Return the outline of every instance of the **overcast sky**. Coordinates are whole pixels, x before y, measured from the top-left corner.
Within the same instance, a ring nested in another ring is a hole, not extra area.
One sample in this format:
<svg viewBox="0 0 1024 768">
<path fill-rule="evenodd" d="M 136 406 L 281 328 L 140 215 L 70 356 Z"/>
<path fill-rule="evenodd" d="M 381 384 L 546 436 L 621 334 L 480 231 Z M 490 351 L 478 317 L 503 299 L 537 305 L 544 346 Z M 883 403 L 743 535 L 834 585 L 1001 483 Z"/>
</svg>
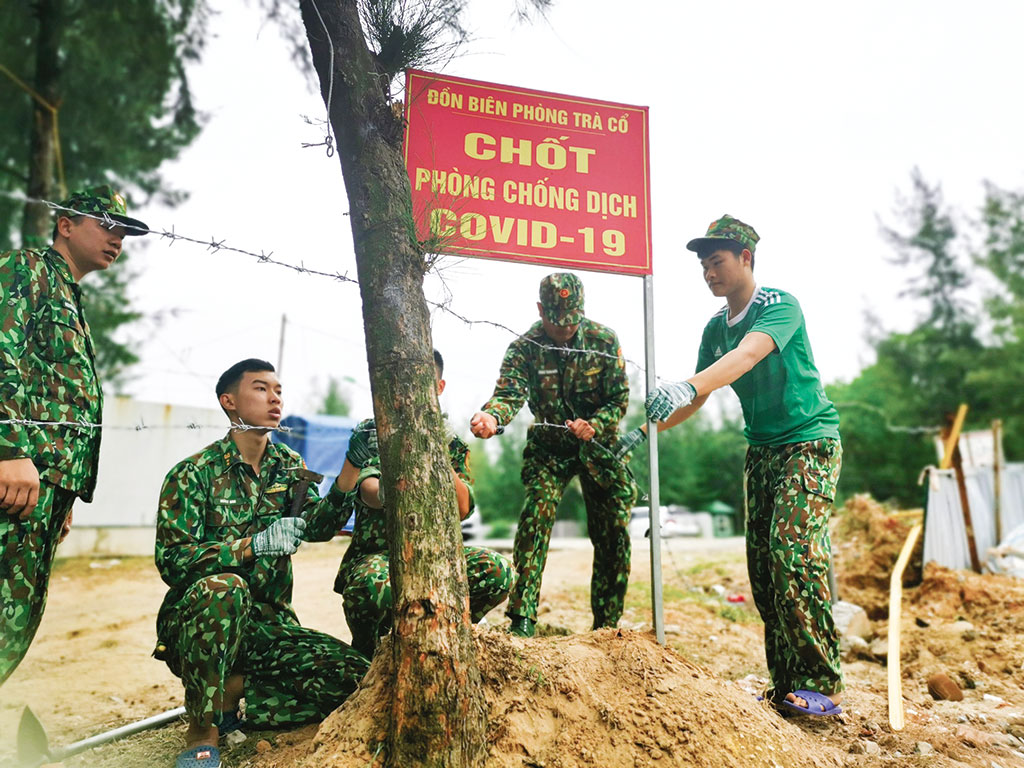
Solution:
<svg viewBox="0 0 1024 768">
<path fill-rule="evenodd" d="M 467 23 L 477 39 L 443 71 L 452 75 L 650 107 L 657 373 L 674 380 L 692 375 L 701 329 L 722 302 L 710 295 L 685 244 L 725 212 L 751 223 L 761 235 L 755 271 L 759 284 L 789 290 L 803 306 L 822 379 L 851 379 L 871 358 L 864 336 L 867 309 L 891 328 L 908 328 L 918 309 L 897 297 L 908 275 L 885 261 L 892 254 L 879 235 L 879 217 L 892 224 L 897 192 L 908 190 L 915 165 L 929 180 L 941 182 L 948 202 L 972 214 L 981 202 L 983 179 L 1014 189 L 1024 186 L 1022 169 L 1019 30 L 1024 28 L 1024 4 L 1013 2 L 915 2 L 801 3 L 558 0 L 547 21 L 516 25 L 508 2 L 471 2 Z M 226 243 L 315 269 L 356 273 L 339 160 L 301 143 L 322 141 L 322 131 L 302 119 L 324 117 L 324 104 L 290 59 L 288 48 L 254 8 L 222 0 L 209 49 L 190 73 L 197 106 L 210 116 L 199 139 L 165 173 L 192 197 L 174 210 L 154 205 L 136 211 L 150 226 Z M 213 384 L 220 371 L 242 357 L 264 357 L 276 363 L 282 313 L 289 317 L 282 370 L 288 413 L 308 412 L 330 376 L 345 378 L 356 416 L 371 412 L 358 288 L 193 245 L 157 241 L 134 258 L 134 297 L 146 312 L 163 312 L 162 324 L 143 326 L 142 362 L 127 391 L 143 400 L 214 407 Z M 537 284 L 551 269 L 470 259 L 445 259 L 442 274 L 455 312 L 524 330 L 535 320 Z M 489 395 L 511 333 L 466 325 L 440 312 L 434 317 L 434 340 L 447 359 L 445 408 L 463 433 L 472 413 Z M 626 358 L 643 363 L 642 280 L 583 272 L 589 317 L 618 330 Z M 441 279 L 430 276 L 427 295 L 443 299 Z"/>
</svg>

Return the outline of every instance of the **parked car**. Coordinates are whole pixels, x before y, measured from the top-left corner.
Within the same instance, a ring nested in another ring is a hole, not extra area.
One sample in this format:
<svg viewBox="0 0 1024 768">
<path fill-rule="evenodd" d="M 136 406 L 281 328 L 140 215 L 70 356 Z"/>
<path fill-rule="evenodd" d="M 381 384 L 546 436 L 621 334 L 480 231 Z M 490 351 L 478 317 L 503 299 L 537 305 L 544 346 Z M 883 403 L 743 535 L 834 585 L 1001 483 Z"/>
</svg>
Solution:
<svg viewBox="0 0 1024 768">
<path fill-rule="evenodd" d="M 659 514 L 661 537 L 668 538 L 686 536 L 701 536 L 700 526 L 685 507 L 661 505 Z M 650 537 L 650 510 L 648 506 L 637 506 L 632 509 L 629 525 L 629 533 L 631 538 Z"/>
</svg>

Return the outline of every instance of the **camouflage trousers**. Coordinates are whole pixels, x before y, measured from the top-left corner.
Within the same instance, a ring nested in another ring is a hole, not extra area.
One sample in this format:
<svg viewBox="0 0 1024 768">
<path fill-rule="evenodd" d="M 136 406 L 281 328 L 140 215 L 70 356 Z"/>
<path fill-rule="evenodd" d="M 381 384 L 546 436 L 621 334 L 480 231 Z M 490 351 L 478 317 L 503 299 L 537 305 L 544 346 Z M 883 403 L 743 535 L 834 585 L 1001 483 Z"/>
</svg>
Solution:
<svg viewBox="0 0 1024 768">
<path fill-rule="evenodd" d="M 838 439 L 820 440 L 772 446 L 749 446 L 745 460 L 746 537 L 748 572 L 754 600 L 765 626 L 765 653 L 773 687 L 782 696 L 794 690 L 805 689 L 829 695 L 843 690 L 837 631 L 833 620 L 828 575 L 831 551 L 828 523 L 840 472 L 842 448 Z"/>
<path fill-rule="evenodd" d="M 389 631 L 392 624 L 391 610 L 393 602 L 389 573 L 388 554 L 378 553 L 363 557 L 348 566 L 341 592 L 346 621 L 351 631 L 353 647 L 372 658 L 377 639 Z M 471 620 L 477 623 L 492 609 L 506 599 L 513 582 L 512 564 L 502 555 L 486 548 L 466 546 L 465 551 Z"/>
<path fill-rule="evenodd" d="M 40 623 L 46 603 L 49 578 L 62 528 L 76 498 L 75 494 L 41 481 L 38 503 L 29 517 L 23 521 L 0 512 L 0 686 L 13 673 L 27 652 Z"/>
<path fill-rule="evenodd" d="M 521 476 L 526 496 L 515 538 L 514 559 L 517 577 L 506 612 L 511 617 L 519 616 L 536 620 L 541 584 L 556 512 L 566 486 L 575 475 L 579 477 L 587 515 L 587 530 L 594 549 L 591 584 L 591 603 L 594 628 L 615 626 L 622 615 L 630 568 L 631 549 L 628 528 L 631 507 L 635 497 L 635 485 L 624 465 L 610 457 L 599 464 L 595 458 L 585 462 L 575 456 L 567 458 L 558 457 L 529 442 L 525 451 Z"/>
<path fill-rule="evenodd" d="M 290 616 L 268 621 L 253 610 L 253 601 L 244 578 L 235 574 L 220 574 L 197 580 L 180 601 L 162 612 L 158 620 L 159 645 L 154 655 L 166 661 L 173 674 L 181 678 L 185 689 L 185 707 L 190 718 L 205 727 L 215 722 L 221 707 L 221 697 L 227 678 L 238 673 L 244 676 L 245 711 L 248 722 L 257 727 L 290 726 L 320 721 L 351 695 L 369 667 L 369 661 L 342 641 L 321 632 L 299 626 Z"/>
</svg>

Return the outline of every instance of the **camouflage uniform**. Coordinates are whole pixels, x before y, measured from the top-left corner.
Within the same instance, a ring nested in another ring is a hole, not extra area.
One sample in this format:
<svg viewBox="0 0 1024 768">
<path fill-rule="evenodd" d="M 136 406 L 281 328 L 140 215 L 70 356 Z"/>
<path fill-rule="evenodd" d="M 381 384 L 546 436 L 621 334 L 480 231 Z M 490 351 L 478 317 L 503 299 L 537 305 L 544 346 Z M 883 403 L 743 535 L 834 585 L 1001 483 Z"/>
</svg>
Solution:
<svg viewBox="0 0 1024 768">
<path fill-rule="evenodd" d="M 163 580 L 170 586 L 157 618 L 158 645 L 156 653 L 184 683 L 187 714 L 204 727 L 213 722 L 226 678 L 233 674 L 243 674 L 247 720 L 258 726 L 294 725 L 322 719 L 350 695 L 368 668 L 368 660 L 341 641 L 323 633 L 301 627 L 291 606 L 292 578 L 291 558 L 266 556 L 244 559 L 250 537 L 289 513 L 297 479 L 293 470 L 304 466 L 301 457 L 285 445 L 269 443 L 258 474 L 242 458 L 230 434 L 174 467 L 167 475 L 160 495 L 155 560 Z M 303 515 L 315 531 L 334 530 L 350 500 L 334 486 L 324 499 L 318 499 L 314 486 L 309 487 L 302 505 Z"/>
<path fill-rule="evenodd" d="M 353 636 L 353 647 L 368 655 L 372 655 L 378 638 L 391 629 L 392 592 L 390 583 L 385 511 L 364 505 L 355 492 L 352 497 L 356 515 L 351 542 L 341 562 L 333 590 L 342 595 L 345 617 Z M 476 622 L 507 598 L 513 579 L 511 565 L 505 557 L 487 548 L 467 546 L 463 548 L 466 556 L 469 599 L 472 621 Z M 469 471 L 468 445 L 453 433 L 448 445 L 453 469 L 466 485 L 470 494 L 470 510 L 476 505 Z M 369 477 L 380 477 L 379 456 L 360 472 L 356 486 Z M 356 430 L 375 429 L 374 420 L 368 419 L 357 425 Z"/>
<path fill-rule="evenodd" d="M 481 409 L 506 426 L 526 401 L 536 420 L 529 430 L 521 475 L 526 497 L 515 539 L 514 560 L 518 578 L 509 600 L 507 615 L 535 620 L 542 578 L 556 511 L 567 483 L 578 475 L 587 512 L 587 529 L 594 548 L 591 594 L 594 627 L 614 626 L 621 617 L 630 568 L 629 514 L 636 488 L 625 465 L 608 449 L 616 445 L 618 424 L 625 415 L 629 396 L 628 382 L 616 332 L 582 316 L 582 286 L 573 274 L 546 277 L 541 290 L 542 305 L 560 314 L 561 324 L 579 324 L 578 330 L 565 347 L 556 347 L 538 322 L 507 348 L 493 395 Z M 590 441 L 579 440 L 560 425 L 577 418 L 586 419 L 596 432 Z"/>
<path fill-rule="evenodd" d="M 102 393 L 96 371 L 93 345 L 81 302 L 81 292 L 64 257 L 52 248 L 41 250 L 23 250 L 0 253 L 0 421 L 17 420 L 100 423 L 102 411 Z M 49 578 L 60 534 L 76 497 L 89 502 L 95 489 L 100 440 L 100 429 L 65 425 L 36 425 L 1 423 L 0 428 L 0 461 L 30 457 L 39 473 L 40 485 L 37 505 L 25 521 L 0 511 L 0 685 L 13 673 L 30 646 L 45 608 Z M 104 214 L 124 225 L 145 225 L 126 216 L 125 200 L 106 185 L 75 194 L 62 204 L 79 212 Z M 129 229 L 126 234 L 144 234 L 140 229 Z"/>
<path fill-rule="evenodd" d="M 95 424 L 101 422 L 102 394 L 95 368 L 95 354 L 81 302 L 81 292 L 63 256 L 51 249 L 7 252 L 0 259 L 0 418 L 45 421 L 80 421 Z M 0 460 L 31 458 L 40 474 L 40 501 L 25 521 L 0 511 L 0 684 L 7 679 L 24 657 L 39 625 L 45 606 L 49 576 L 61 531 L 76 496 L 90 502 L 95 488 L 100 438 L 100 430 L 80 427 L 4 424 L 0 426 Z"/>
<path fill-rule="evenodd" d="M 828 695 L 843 691 L 837 632 L 833 621 L 828 576 L 831 553 L 828 522 L 840 472 L 841 454 L 838 413 L 824 392 L 812 354 L 803 315 L 795 298 L 782 290 L 756 287 L 747 308 L 732 318 L 727 305 L 705 326 L 696 371 L 702 371 L 738 345 L 749 332 L 764 333 L 772 338 L 776 349 L 732 384 L 743 409 L 748 450 L 745 465 L 745 493 L 748 572 L 754 600 L 765 625 L 766 659 L 774 690 L 780 697 L 794 690 L 809 690 Z M 725 215 L 711 224 L 706 237 L 691 241 L 687 247 L 702 254 L 722 240 L 731 240 L 753 252 L 759 237 L 752 227 Z"/>
<path fill-rule="evenodd" d="M 782 694 L 801 689 L 830 694 L 843 690 L 837 633 L 832 615 L 828 573 L 831 549 L 828 522 L 840 470 L 842 448 L 838 439 L 825 439 L 773 446 L 749 446 L 745 464 L 745 492 L 747 516 L 747 563 L 753 598 L 765 625 L 765 651 L 773 687 Z"/>
</svg>

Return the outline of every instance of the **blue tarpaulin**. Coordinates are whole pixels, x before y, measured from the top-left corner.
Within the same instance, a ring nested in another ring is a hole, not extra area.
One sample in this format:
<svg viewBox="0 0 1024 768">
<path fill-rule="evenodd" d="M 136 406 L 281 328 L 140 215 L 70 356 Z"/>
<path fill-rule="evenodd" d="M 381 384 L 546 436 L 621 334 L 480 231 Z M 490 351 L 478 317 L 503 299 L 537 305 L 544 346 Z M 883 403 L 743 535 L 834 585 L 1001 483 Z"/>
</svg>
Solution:
<svg viewBox="0 0 1024 768">
<path fill-rule="evenodd" d="M 303 458 L 309 469 L 325 476 L 319 488 L 321 496 L 325 495 L 341 470 L 350 438 L 358 420 L 350 417 L 326 415 L 301 416 L 291 415 L 282 420 L 281 426 L 288 428 L 290 432 L 273 432 L 273 440 L 287 445 L 298 452 Z M 351 519 L 345 526 L 346 530 L 351 531 Z"/>
</svg>

